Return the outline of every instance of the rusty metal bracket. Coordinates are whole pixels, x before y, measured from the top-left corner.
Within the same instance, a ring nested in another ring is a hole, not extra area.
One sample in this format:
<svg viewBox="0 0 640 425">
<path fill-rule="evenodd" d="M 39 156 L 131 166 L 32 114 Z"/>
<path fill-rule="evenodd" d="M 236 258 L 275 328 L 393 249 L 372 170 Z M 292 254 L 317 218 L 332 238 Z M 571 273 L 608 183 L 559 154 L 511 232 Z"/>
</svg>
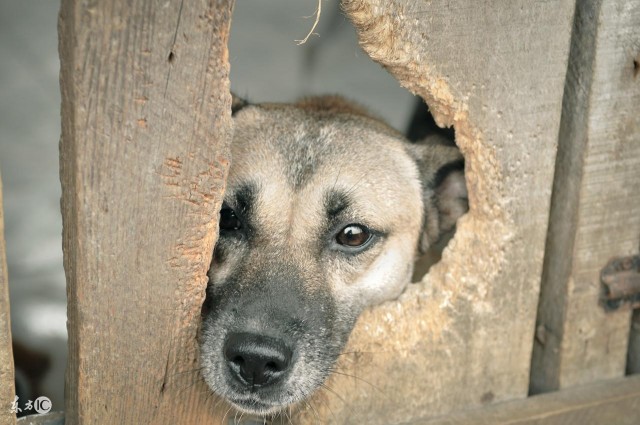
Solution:
<svg viewBox="0 0 640 425">
<path fill-rule="evenodd" d="M 640 255 L 615 258 L 608 262 L 601 272 L 602 293 L 601 302 L 606 311 L 611 311 L 618 310 L 623 304 L 629 304 L 632 308 L 636 308 L 640 307 Z"/>
</svg>

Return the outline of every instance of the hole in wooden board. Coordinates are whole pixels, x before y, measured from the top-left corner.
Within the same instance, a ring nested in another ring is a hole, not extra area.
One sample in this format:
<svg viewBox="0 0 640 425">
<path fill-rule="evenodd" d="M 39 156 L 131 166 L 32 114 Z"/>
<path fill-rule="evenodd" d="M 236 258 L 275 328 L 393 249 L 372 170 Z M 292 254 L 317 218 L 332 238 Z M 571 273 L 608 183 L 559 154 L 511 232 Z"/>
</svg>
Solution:
<svg viewBox="0 0 640 425">
<path fill-rule="evenodd" d="M 339 68 L 351 66 L 345 61 L 331 61 L 326 59 L 332 55 L 330 51 L 345 43 L 346 35 L 341 33 L 340 27 L 342 18 L 338 15 L 338 22 L 330 25 L 331 32 L 323 31 L 322 25 L 317 31 L 328 36 L 318 40 L 332 40 L 336 42 L 323 44 L 311 44 L 300 47 L 291 42 L 291 47 L 301 51 L 308 46 L 309 52 L 302 53 L 303 65 L 296 65 L 295 53 L 288 60 L 278 59 L 275 55 L 275 46 L 287 46 L 286 40 L 268 41 L 266 33 L 259 39 L 251 38 L 252 54 L 248 54 L 248 47 L 240 48 L 243 37 L 247 38 L 248 31 L 239 31 L 237 25 L 243 21 L 241 4 L 238 4 L 234 13 L 235 31 L 233 24 L 230 39 L 231 83 L 234 93 L 254 103 L 292 101 L 301 95 L 314 94 L 339 93 L 364 104 L 373 111 L 386 115 L 384 109 L 366 99 L 365 94 L 380 92 L 385 93 L 386 88 L 367 84 L 368 75 L 379 69 L 378 65 L 372 62 L 367 63 L 370 69 L 365 72 L 347 71 L 345 75 L 339 73 Z M 410 141 L 417 142 L 429 136 L 438 136 L 440 144 L 450 147 L 455 147 L 455 131 L 451 128 L 439 128 L 424 101 L 401 89 L 405 93 L 408 106 L 405 115 L 405 119 L 413 113 L 413 118 L 407 132 L 403 132 Z M 432 265 L 439 261 L 443 250 L 455 233 L 455 226 L 432 243 L 426 255 L 421 257 L 416 265 L 413 281 L 421 280 Z M 236 119 L 240 120 L 243 113 L 251 114 L 250 110 L 240 111 L 247 104 L 235 102 L 232 108 Z M 382 104 L 393 105 L 390 109 L 398 109 L 398 102 L 392 98 L 383 96 Z M 428 286 L 407 285 L 414 292 L 429 292 Z M 392 117 L 384 116 L 396 128 L 406 127 Z M 329 85 L 322 78 L 327 75 L 333 76 L 335 86 Z M 408 267 L 402 267 L 406 272 L 400 280 L 409 284 Z M 411 262 L 413 253 L 409 253 L 405 258 L 404 266 Z M 400 310 L 405 303 L 401 301 L 394 301 L 388 304 L 397 305 Z M 300 88 L 301 74 L 309 84 Z M 295 33 L 279 28 L 278 34 Z M 355 93 L 349 93 L 347 87 L 356 87 Z M 432 311 L 431 306 L 423 306 L 422 311 Z M 278 84 L 276 77 L 284 79 L 285 83 Z M 437 172 L 434 168 L 432 179 L 437 180 Z M 265 54 L 269 57 L 261 62 L 260 57 Z M 388 75 L 397 89 L 397 81 Z M 337 178 L 335 174 L 331 176 L 331 183 Z M 235 194 L 229 187 L 227 194 Z M 447 174 L 441 177 L 442 181 L 446 180 Z M 308 43 L 318 41 L 314 37 Z M 364 323 L 371 319 L 365 316 Z M 253 69 L 258 74 L 252 76 Z M 352 82 L 345 85 L 345 80 Z M 287 63 L 291 66 L 282 66 Z"/>
<path fill-rule="evenodd" d="M 291 2 L 282 1 L 272 4 L 265 12 L 237 3 L 234 12 L 234 23 L 231 28 L 230 43 L 231 86 L 234 93 L 253 103 L 294 101 L 301 96 L 308 95 L 338 93 L 363 105 L 377 116 L 378 114 L 393 127 L 400 130 L 411 142 L 417 142 L 429 136 L 436 135 L 450 146 L 455 146 L 455 132 L 453 128 L 443 128 L 437 125 L 426 104 L 420 97 L 414 96 L 398 85 L 397 80 L 382 69 L 359 48 L 353 26 L 335 5 L 323 6 L 322 17 L 315 31 L 321 37 L 310 37 L 306 44 L 299 46 L 294 42 L 294 36 L 307 30 L 308 20 L 299 20 L 294 17 L 310 15 L 307 2 L 296 4 L 293 10 Z M 434 263 L 440 260 L 442 252 L 455 233 L 455 228 L 442 236 L 415 264 L 412 282 L 420 281 Z M 258 39 L 250 37 L 251 31 L 262 31 L 262 37 Z M 258 23 L 248 24 L 254 15 L 261 15 L 262 19 Z M 356 48 L 361 58 L 347 59 Z M 279 31 L 267 31 L 277 20 Z"/>
<path fill-rule="evenodd" d="M 438 126 L 430 112 L 427 104 L 419 97 L 406 133 L 407 138 L 412 142 L 419 142 L 423 139 L 437 137 L 438 141 L 452 147 L 457 147 L 455 141 L 455 129 L 453 126 L 449 128 L 443 128 Z M 443 251 L 455 234 L 456 228 L 455 227 L 443 233 L 439 239 L 429 247 L 427 251 L 416 260 L 412 278 L 412 282 L 420 282 L 432 266 L 440 261 L 442 256 Z M 453 169 L 443 170 L 448 174 L 456 171 L 461 172 L 462 170 Z M 465 198 L 463 203 L 468 211 L 468 200 Z M 466 196 L 466 181 L 463 188 Z M 449 183 L 453 182 L 449 179 Z"/>
</svg>

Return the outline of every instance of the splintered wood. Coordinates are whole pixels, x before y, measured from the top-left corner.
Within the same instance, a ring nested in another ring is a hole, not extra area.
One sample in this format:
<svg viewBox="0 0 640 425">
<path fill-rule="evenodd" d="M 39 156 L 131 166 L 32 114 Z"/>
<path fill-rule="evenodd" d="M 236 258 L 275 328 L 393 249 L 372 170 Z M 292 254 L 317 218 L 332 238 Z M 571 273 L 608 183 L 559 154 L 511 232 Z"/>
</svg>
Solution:
<svg viewBox="0 0 640 425">
<path fill-rule="evenodd" d="M 573 1 L 542 2 L 518 1 L 504 2 L 497 8 L 466 1 L 346 0 L 342 6 L 356 27 L 361 45 L 370 56 L 388 69 L 404 86 L 425 99 L 439 124 L 455 125 L 457 141 L 465 157 L 471 211 L 459 221 L 457 232 L 440 261 L 420 283 L 410 288 L 401 299 L 370 310 L 360 318 L 348 346 L 325 390 L 321 391 L 299 415 L 312 423 L 401 423 L 419 417 L 429 417 L 498 401 L 527 397 L 530 362 L 561 109 L 574 5 Z"/>
</svg>

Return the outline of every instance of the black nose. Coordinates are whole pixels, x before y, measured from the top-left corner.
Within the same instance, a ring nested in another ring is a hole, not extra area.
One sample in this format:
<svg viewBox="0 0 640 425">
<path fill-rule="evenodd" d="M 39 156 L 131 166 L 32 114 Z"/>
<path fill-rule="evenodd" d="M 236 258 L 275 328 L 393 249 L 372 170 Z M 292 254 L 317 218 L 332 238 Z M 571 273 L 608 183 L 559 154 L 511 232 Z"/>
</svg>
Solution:
<svg viewBox="0 0 640 425">
<path fill-rule="evenodd" d="M 276 383 L 282 379 L 290 365 L 292 352 L 284 342 L 278 339 L 249 333 L 235 333 L 228 335 L 224 345 L 224 355 L 233 376 L 242 384 L 254 386 L 264 386 Z"/>
</svg>

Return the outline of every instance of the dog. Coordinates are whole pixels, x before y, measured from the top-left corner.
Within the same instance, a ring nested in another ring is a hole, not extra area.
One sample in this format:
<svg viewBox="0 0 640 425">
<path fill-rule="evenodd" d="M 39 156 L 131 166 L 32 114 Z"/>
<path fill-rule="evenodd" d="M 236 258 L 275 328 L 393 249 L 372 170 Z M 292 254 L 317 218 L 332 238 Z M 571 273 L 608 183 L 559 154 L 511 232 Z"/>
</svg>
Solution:
<svg viewBox="0 0 640 425">
<path fill-rule="evenodd" d="M 232 160 L 219 220 L 219 237 L 213 253 L 203 317 L 200 345 L 202 376 L 212 391 L 243 412 L 267 417 L 309 397 L 327 379 L 360 313 L 366 308 L 398 297 L 410 282 L 416 257 L 423 253 L 443 235 L 453 229 L 458 218 L 468 210 L 463 158 L 459 150 L 437 136 L 412 144 L 399 133 L 361 107 L 334 95 L 304 99 L 294 104 L 252 104 L 234 96 L 231 109 L 235 128 L 231 150 Z"/>
</svg>

